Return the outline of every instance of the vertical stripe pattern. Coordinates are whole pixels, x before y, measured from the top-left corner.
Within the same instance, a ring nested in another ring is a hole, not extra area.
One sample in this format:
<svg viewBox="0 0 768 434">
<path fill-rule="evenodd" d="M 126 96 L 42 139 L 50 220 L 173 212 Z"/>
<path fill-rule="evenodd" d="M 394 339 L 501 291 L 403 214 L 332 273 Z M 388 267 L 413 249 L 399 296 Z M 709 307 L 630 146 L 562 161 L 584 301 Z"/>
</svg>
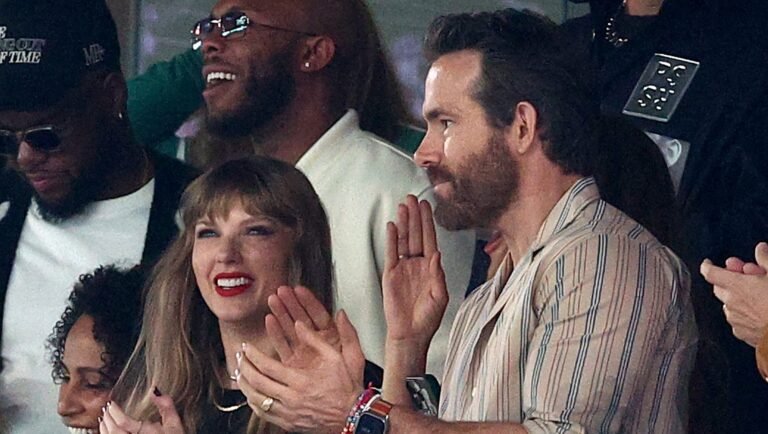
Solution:
<svg viewBox="0 0 768 434">
<path fill-rule="evenodd" d="M 544 220 L 536 240 L 506 281 L 501 280 L 512 265 L 505 261 L 497 275 L 466 299 L 453 325 L 444 376 L 440 410 L 442 419 L 466 421 L 509 421 L 523 424 L 530 433 L 683 433 L 686 425 L 687 382 L 695 351 L 696 332 L 689 296 L 689 277 L 680 260 L 633 220 L 600 199 L 593 178 L 584 178 L 575 183 Z"/>
</svg>

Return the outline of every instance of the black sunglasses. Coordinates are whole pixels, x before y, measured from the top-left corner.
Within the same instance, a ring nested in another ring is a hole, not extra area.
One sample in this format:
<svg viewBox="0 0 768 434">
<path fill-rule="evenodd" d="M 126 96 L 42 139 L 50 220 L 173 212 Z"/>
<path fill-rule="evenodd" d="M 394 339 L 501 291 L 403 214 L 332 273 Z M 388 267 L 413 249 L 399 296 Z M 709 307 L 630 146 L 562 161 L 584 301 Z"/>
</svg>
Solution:
<svg viewBox="0 0 768 434">
<path fill-rule="evenodd" d="M 207 39 L 216 28 L 220 29 L 222 38 L 236 39 L 244 36 L 246 29 L 252 25 L 264 28 L 294 33 L 301 34 L 307 36 L 317 36 L 316 34 L 287 28 L 260 23 L 251 20 L 244 12 L 237 11 L 228 13 L 218 18 L 208 17 L 197 22 L 190 31 L 192 35 L 192 47 L 195 51 L 200 48 L 204 40 Z"/>
<path fill-rule="evenodd" d="M 37 151 L 46 152 L 52 152 L 58 150 L 61 144 L 61 140 L 54 126 L 50 125 L 43 125 L 34 127 L 21 131 L 0 130 L 0 154 L 17 156 L 21 142 L 25 142 L 31 147 Z"/>
</svg>

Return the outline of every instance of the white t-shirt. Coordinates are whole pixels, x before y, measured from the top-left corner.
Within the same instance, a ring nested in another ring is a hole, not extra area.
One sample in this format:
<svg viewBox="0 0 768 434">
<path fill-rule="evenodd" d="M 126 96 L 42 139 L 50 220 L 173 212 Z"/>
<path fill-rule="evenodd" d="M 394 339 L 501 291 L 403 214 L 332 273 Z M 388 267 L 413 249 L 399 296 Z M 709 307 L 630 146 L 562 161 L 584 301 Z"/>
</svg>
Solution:
<svg viewBox="0 0 768 434">
<path fill-rule="evenodd" d="M 93 271 L 97 266 L 116 263 L 122 266 L 130 266 L 141 262 L 155 184 L 153 179 L 137 191 L 126 196 L 93 203 L 81 214 L 56 224 L 49 223 L 41 218 L 34 200 L 26 216 L 9 282 L 4 309 L 2 347 L 5 367 L 0 379 L 0 388 L 4 396 L 0 397 L 0 410 L 9 421 L 13 434 L 67 433 L 56 411 L 58 388 L 53 382 L 45 342 L 65 308 L 67 299 L 76 280 L 81 274 Z"/>
</svg>

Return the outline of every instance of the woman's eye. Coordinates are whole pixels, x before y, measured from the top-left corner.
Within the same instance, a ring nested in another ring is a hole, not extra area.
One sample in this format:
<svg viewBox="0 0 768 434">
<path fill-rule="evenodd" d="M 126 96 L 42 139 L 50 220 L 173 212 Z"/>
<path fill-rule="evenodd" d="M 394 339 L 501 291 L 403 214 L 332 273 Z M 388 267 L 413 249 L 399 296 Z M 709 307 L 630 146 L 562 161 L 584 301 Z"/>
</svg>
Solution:
<svg viewBox="0 0 768 434">
<path fill-rule="evenodd" d="M 215 231 L 211 229 L 207 228 L 201 228 L 196 231 L 196 238 L 207 238 L 214 237 L 217 235 Z"/>
<path fill-rule="evenodd" d="M 258 226 L 252 226 L 248 228 L 248 234 L 253 235 L 260 235 L 262 236 L 271 235 L 275 233 L 274 229 L 268 226 L 260 225 L 256 225 Z"/>
</svg>

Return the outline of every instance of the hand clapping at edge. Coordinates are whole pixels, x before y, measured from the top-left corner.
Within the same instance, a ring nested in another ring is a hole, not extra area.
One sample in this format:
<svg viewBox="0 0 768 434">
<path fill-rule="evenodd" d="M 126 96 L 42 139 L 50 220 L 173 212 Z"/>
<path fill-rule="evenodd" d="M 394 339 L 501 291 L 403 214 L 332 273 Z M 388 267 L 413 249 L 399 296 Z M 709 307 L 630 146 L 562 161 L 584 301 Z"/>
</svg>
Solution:
<svg viewBox="0 0 768 434">
<path fill-rule="evenodd" d="M 768 324 L 768 275 L 766 271 L 768 267 L 768 244 L 762 242 L 757 245 L 755 251 L 756 263 L 749 263 L 736 258 L 730 258 L 726 261 L 725 268 L 716 266 L 708 259 L 701 264 L 700 271 L 706 280 L 714 286 L 714 294 L 723 304 L 723 310 L 727 320 L 732 327 L 734 336 L 752 346 L 756 347 Z"/>
</svg>

